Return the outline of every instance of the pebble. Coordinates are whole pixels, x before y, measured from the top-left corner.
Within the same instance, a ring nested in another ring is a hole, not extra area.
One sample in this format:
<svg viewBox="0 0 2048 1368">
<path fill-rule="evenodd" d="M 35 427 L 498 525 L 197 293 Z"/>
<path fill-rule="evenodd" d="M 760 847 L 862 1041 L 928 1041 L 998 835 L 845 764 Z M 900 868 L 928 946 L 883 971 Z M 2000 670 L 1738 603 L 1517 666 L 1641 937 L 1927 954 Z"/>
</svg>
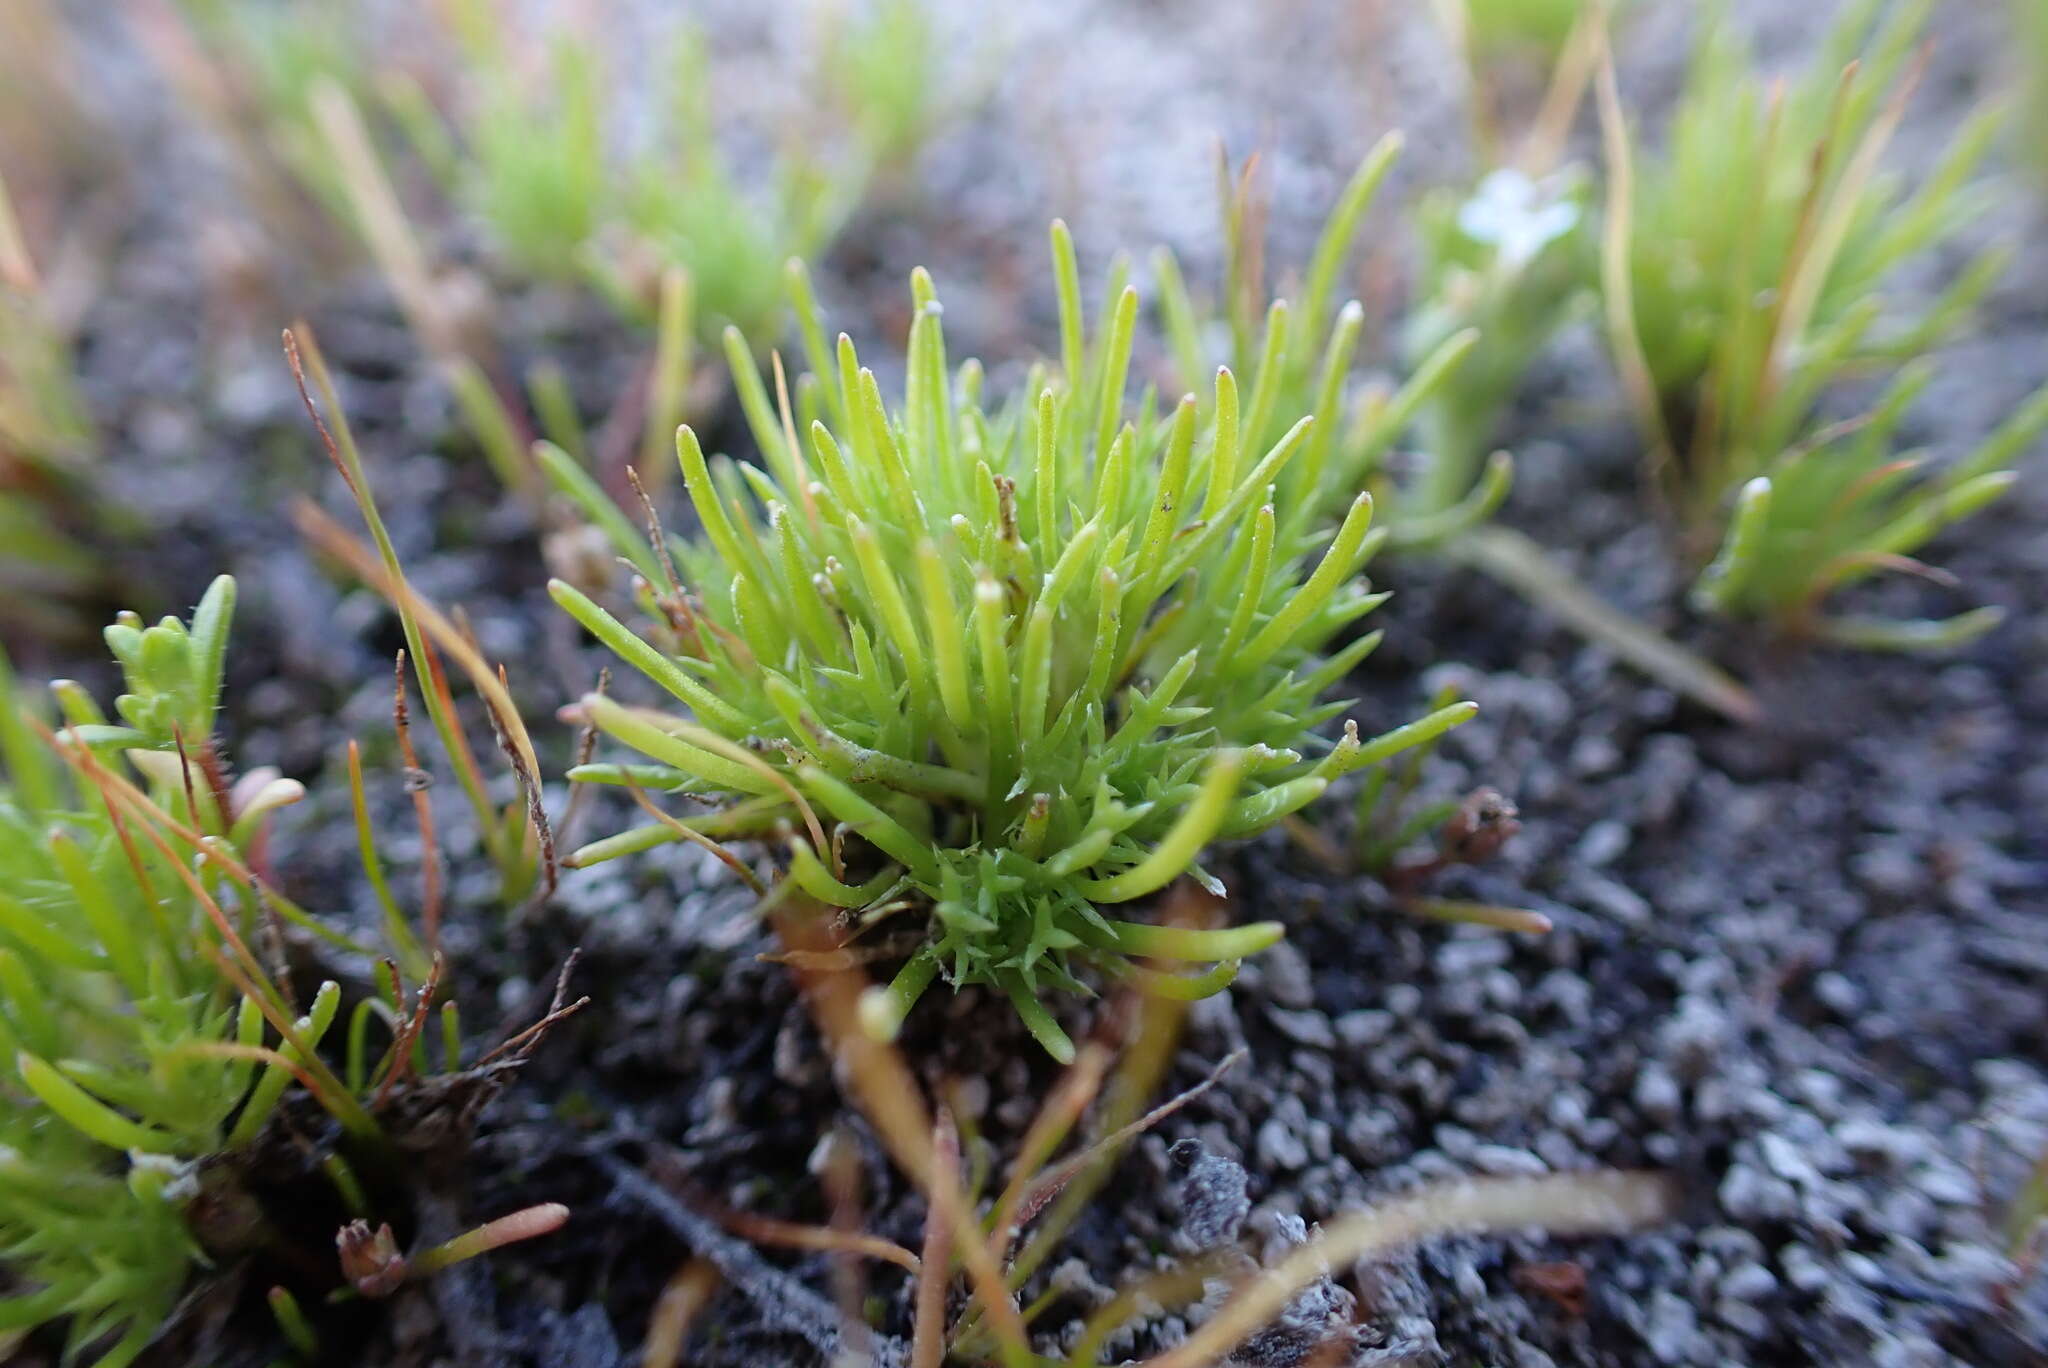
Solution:
<svg viewBox="0 0 2048 1368">
<path fill-rule="evenodd" d="M 1327 1014 L 1310 1010 L 1294 1010 L 1282 1008 L 1271 1008 L 1265 1013 L 1272 1025 L 1283 1035 L 1298 1044 L 1328 1051 L 1336 1046 L 1337 1038 Z"/>
</svg>

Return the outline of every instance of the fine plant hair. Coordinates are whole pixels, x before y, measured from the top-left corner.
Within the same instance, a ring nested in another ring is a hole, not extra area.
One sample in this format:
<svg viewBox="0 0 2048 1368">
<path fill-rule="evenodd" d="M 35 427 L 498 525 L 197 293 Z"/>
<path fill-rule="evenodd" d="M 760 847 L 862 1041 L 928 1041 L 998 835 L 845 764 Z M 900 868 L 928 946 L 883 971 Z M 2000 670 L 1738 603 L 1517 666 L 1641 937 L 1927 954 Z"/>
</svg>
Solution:
<svg viewBox="0 0 2048 1368">
<path fill-rule="evenodd" d="M 1652 473 L 1676 519 L 1684 548 L 1706 565 L 1692 596 L 1702 610 L 1763 619 L 1786 631 L 1867 646 L 1907 648 L 1955 644 L 1991 626 L 1997 614 L 1982 610 L 1937 622 L 1831 617 L 1818 610 L 1833 590 L 1886 569 L 1926 570 L 1908 557 L 1934 533 L 1996 499 L 2015 479 L 2006 465 L 2048 422 L 2048 392 L 2033 397 L 1984 446 L 1945 469 L 1922 475 L 1920 457 L 1895 450 L 1892 439 L 1927 373 L 1913 361 L 1948 334 L 2001 269 L 2004 252 L 1985 251 L 1932 303 L 1908 317 L 1889 309 L 1881 289 L 1900 268 L 1952 238 L 1984 201 L 1970 177 L 2003 116 L 1985 108 L 1960 129 L 1938 165 L 1915 186 L 1887 168 L 1884 155 L 1918 78 L 1917 50 L 1932 0 L 1873 3 L 1851 5 L 1809 67 L 1788 85 L 1767 91 L 1726 29 L 1714 27 L 1701 45 L 1660 155 L 1630 148 L 1609 68 L 1598 86 L 1610 164 L 1602 278 L 1611 345 L 1651 453 Z M 1820 415 L 1848 381 L 1901 368 L 1868 414 L 1847 424 L 1827 425 Z"/>
<path fill-rule="evenodd" d="M 1011 398 L 991 402 L 978 364 L 949 368 L 932 281 L 915 272 L 903 399 L 892 406 L 844 334 L 831 351 L 813 311 L 801 318 L 810 371 L 778 413 L 751 367 L 736 376 L 761 463 L 708 462 L 690 428 L 677 435 L 683 477 L 705 534 L 682 548 L 675 574 L 645 540 L 619 548 L 643 573 L 638 597 L 659 625 L 643 637 L 574 586 L 556 580 L 551 592 L 593 635 L 691 710 L 688 720 L 589 695 L 585 717 L 646 760 L 579 766 L 572 779 L 736 800 L 707 815 L 660 819 L 581 848 L 569 861 L 582 866 L 667 841 L 776 836 L 787 845 L 790 881 L 882 937 L 904 930 L 909 958 L 869 1012 L 887 1036 L 934 979 L 1000 988 L 1052 1054 L 1071 1058 L 1072 1045 L 1039 998 L 1045 988 L 1083 989 L 1082 966 L 1199 995 L 1229 983 L 1239 959 L 1278 938 L 1276 923 L 1205 932 L 1117 920 L 1107 913 L 1193 870 L 1213 840 L 1253 835 L 1316 799 L 1332 782 L 1470 717 L 1464 702 L 1376 736 L 1348 721 L 1335 743 L 1316 732 L 1346 708 L 1320 699 L 1377 645 L 1378 633 L 1340 637 L 1382 599 L 1356 577 L 1381 542 L 1369 493 L 1356 495 L 1337 526 L 1285 491 L 1320 488 L 1314 418 L 1302 415 L 1269 445 L 1239 409 L 1233 372 L 1218 370 L 1211 405 L 1185 395 L 1167 413 L 1125 394 L 1139 298 L 1124 285 L 1093 332 L 1085 328 L 1072 240 L 1053 226 L 1063 361 L 1036 367 Z M 1216 963 L 1195 978 L 1161 977 L 1132 963 L 1137 958 Z"/>
</svg>

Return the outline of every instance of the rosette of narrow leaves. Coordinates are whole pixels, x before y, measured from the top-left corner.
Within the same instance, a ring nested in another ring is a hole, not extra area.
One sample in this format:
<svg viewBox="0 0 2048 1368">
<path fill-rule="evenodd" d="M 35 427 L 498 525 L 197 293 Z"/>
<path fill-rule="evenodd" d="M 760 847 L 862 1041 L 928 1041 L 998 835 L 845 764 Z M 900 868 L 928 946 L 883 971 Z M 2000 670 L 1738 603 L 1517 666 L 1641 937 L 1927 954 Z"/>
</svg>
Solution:
<svg viewBox="0 0 2048 1368">
<path fill-rule="evenodd" d="M 903 396 L 892 405 L 844 335 L 829 352 L 813 313 L 801 307 L 812 375 L 798 389 L 797 422 L 778 418 L 750 365 L 736 377 L 762 457 L 758 463 L 707 462 L 689 428 L 679 432 L 680 464 L 705 533 L 684 555 L 686 585 L 654 592 L 666 625 L 650 641 L 561 581 L 551 591 L 586 628 L 688 707 L 689 720 L 587 697 L 589 719 L 653 763 L 586 765 L 573 778 L 733 799 L 714 814 L 644 826 L 584 847 L 571 863 L 588 864 L 671 839 L 775 835 L 786 840 L 793 884 L 869 925 L 899 911 L 918 931 L 902 971 L 869 1005 L 873 1028 L 888 1033 L 934 978 L 999 987 L 1053 1054 L 1073 1049 L 1038 997 L 1047 986 L 1080 991 L 1083 965 L 1186 996 L 1227 984 L 1238 959 L 1278 938 L 1275 923 L 1204 932 L 1125 921 L 1119 909 L 1193 869 L 1211 841 L 1257 833 L 1312 801 L 1335 779 L 1462 721 L 1473 709 L 1462 703 L 1370 740 L 1351 722 L 1333 745 L 1315 731 L 1344 710 L 1321 699 L 1378 641 L 1348 631 L 1381 600 L 1357 576 L 1379 543 L 1369 495 L 1358 495 L 1335 523 L 1279 494 L 1314 449 L 1314 420 L 1301 416 L 1269 443 L 1233 403 L 1234 375 L 1219 370 L 1209 404 L 1187 395 L 1165 412 L 1125 397 L 1138 297 L 1121 289 L 1097 337 L 1085 337 L 1067 232 L 1056 224 L 1064 365 L 1035 369 L 1009 403 L 985 403 L 979 366 L 950 370 L 931 281 L 916 274 Z M 1138 969 L 1136 958 L 1216 963 L 1193 979 Z M 621 548 L 645 566 L 646 546 Z"/>
<path fill-rule="evenodd" d="M 158 635 L 124 655 L 132 729 L 107 726 L 74 685 L 57 690 L 70 725 L 56 732 L 0 665 L 0 1258 L 11 1287 L 0 1299 L 0 1330 L 68 1319 L 68 1353 L 97 1352 L 99 1365 L 123 1365 L 138 1355 L 169 1314 L 201 1249 L 185 1213 L 218 1185 L 200 1160 L 255 1137 L 298 1070 L 332 1081 L 311 1051 L 335 1015 L 339 991 L 328 983 L 303 1015 L 290 1009 L 247 948 L 260 912 L 232 841 L 200 834 L 121 775 L 121 758 L 164 729 L 183 730 L 189 744 L 206 744 L 219 659 L 197 664 L 189 648 L 224 631 L 232 588 L 217 586 L 192 629 L 149 628 Z M 346 1126 L 369 1121 L 338 1086 L 321 1094 Z M 298 794 L 281 780 L 243 809 L 245 819 Z M 232 1245 L 238 1223 L 233 1203 L 213 1208 L 214 1235 Z M 145 783 L 160 784 L 159 767 L 137 766 Z"/>
<path fill-rule="evenodd" d="M 1803 76 L 1768 92 L 1739 47 L 1717 28 L 1701 47 L 1661 156 L 1633 167 L 1610 78 L 1601 89 L 1612 175 L 1603 268 L 1609 331 L 1669 502 L 1696 557 L 1721 548 L 1696 585 L 1694 603 L 1709 611 L 1763 617 L 1784 629 L 1872 647 L 1937 647 L 1966 639 L 1997 620 L 1988 610 L 1937 622 L 1823 618 L 1817 608 L 1834 589 L 1886 569 L 1928 570 L 1907 556 L 1942 527 L 1976 512 L 2012 483 L 2005 466 L 2039 432 L 2042 404 L 2032 400 L 1976 453 L 1944 473 L 1921 477 L 1919 457 L 1895 453 L 1891 441 L 1926 372 L 1909 365 L 1862 420 L 1825 427 L 1817 415 L 1845 382 L 1913 360 L 1947 333 L 1995 277 L 2005 254 L 1986 251 L 1927 308 L 1904 318 L 1888 311 L 1881 287 L 1901 265 L 1947 240 L 1983 203 L 1968 179 L 1998 126 L 1998 110 L 1985 110 L 1959 131 L 1938 167 L 1911 189 L 1883 160 L 1917 78 L 1915 51 L 1932 5 L 1928 0 L 1853 5 Z"/>
<path fill-rule="evenodd" d="M 1302 413 L 1315 418 L 1301 460 L 1283 475 L 1282 494 L 1304 516 L 1334 515 L 1361 489 L 1372 489 L 1387 517 L 1387 531 L 1399 543 L 1438 541 L 1486 518 L 1506 494 L 1512 472 L 1504 456 L 1481 471 L 1434 450 L 1403 456 L 1412 473 L 1396 478 L 1388 454 L 1426 405 L 1446 395 L 1452 378 L 1469 360 L 1481 336 L 1469 326 L 1427 337 L 1428 346 L 1412 348 L 1410 377 L 1393 393 L 1357 386 L 1353 373 L 1364 324 L 1364 308 L 1354 300 L 1339 305 L 1340 279 L 1365 214 L 1400 151 L 1400 135 L 1388 134 L 1367 154 L 1343 189 L 1290 296 L 1273 296 L 1265 283 L 1261 214 L 1246 177 L 1223 187 L 1227 257 L 1224 297 L 1213 311 L 1196 304 L 1171 253 L 1162 249 L 1153 257 L 1161 311 L 1178 383 L 1201 394 L 1205 422 L 1226 402 L 1254 444 L 1271 444 Z M 1212 405 L 1207 380 L 1219 358 L 1250 381 L 1248 390 L 1218 388 Z M 1228 339 L 1220 358 L 1212 353 L 1212 338 Z M 1111 294 L 1121 287 L 1121 275 L 1112 273 Z M 1079 289 L 1063 278 L 1062 290 Z"/>
<path fill-rule="evenodd" d="M 1969 455 L 1929 474 L 1919 453 L 1895 453 L 1894 441 L 1901 416 L 1929 378 L 1926 366 L 1906 370 L 1882 402 L 1863 419 L 1835 425 L 1785 452 L 1739 491 L 1722 548 L 1694 585 L 1693 600 L 1702 611 L 1765 619 L 1797 632 L 1853 646 L 1882 649 L 1939 649 L 1961 644 L 1998 623 L 2002 609 L 1983 607 L 1938 620 L 1823 614 L 1820 605 L 1835 591 L 1881 572 L 1903 570 L 1946 582 L 1949 577 L 1910 558 L 1933 535 L 2001 497 L 2019 478 L 2010 465 L 2048 426 L 2048 387 L 2042 388 Z"/>
<path fill-rule="evenodd" d="M 1948 240 L 1984 203 L 1969 178 L 1999 126 L 1998 110 L 1986 109 L 1957 133 L 1941 162 L 1916 186 L 1885 166 L 1885 153 L 1919 74 L 1914 56 L 1933 0 L 1852 5 L 1804 72 L 1788 84 L 1767 86 L 1739 42 L 1718 25 L 1703 40 L 1659 156 L 1630 155 L 1610 89 L 1604 93 L 1611 161 L 1635 164 L 1611 168 L 1605 267 L 1610 330 L 1673 505 L 1693 539 L 1711 542 L 1735 491 L 1810 433 L 1817 404 L 1838 381 L 1913 359 L 1947 333 L 1995 277 L 2005 253 L 1984 253 L 1934 302 L 1909 317 L 1889 309 L 1882 287 L 1902 265 Z"/>
</svg>

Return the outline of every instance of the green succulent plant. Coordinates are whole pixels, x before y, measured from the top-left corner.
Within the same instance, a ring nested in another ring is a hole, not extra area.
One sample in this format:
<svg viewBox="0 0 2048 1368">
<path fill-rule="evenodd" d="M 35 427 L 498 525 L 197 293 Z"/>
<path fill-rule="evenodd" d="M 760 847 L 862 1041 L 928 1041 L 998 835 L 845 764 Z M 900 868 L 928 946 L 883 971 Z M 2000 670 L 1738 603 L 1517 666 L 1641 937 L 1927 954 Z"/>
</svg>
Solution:
<svg viewBox="0 0 2048 1368">
<path fill-rule="evenodd" d="M 1848 382 L 1912 362 L 1949 332 L 2002 268 L 2004 252 L 1986 251 L 1932 304 L 1906 318 L 1889 309 L 1882 287 L 1901 266 L 1951 238 L 1983 202 L 1970 177 L 1998 125 L 1998 110 L 1985 109 L 1957 133 L 1939 166 L 1911 190 L 1883 159 L 1916 79 L 1915 54 L 1932 2 L 1871 3 L 1852 5 L 1806 70 L 1784 87 L 1767 90 L 1726 28 L 1715 26 L 1701 45 L 1662 153 L 1651 159 L 1629 151 L 1610 77 L 1601 90 L 1611 169 L 1603 273 L 1610 338 L 1652 451 L 1652 464 L 1688 547 L 1701 560 L 1721 548 L 1698 582 L 1694 602 L 1711 611 L 1760 616 L 1784 628 L 1869 645 L 1947 645 L 1990 625 L 1996 615 L 1976 612 L 1942 622 L 1833 621 L 1816 610 L 1831 589 L 1883 569 L 1911 565 L 1904 556 L 1942 526 L 1978 510 L 2012 482 L 2001 467 L 2039 431 L 2042 405 L 2032 401 L 1978 453 L 1925 479 L 1889 446 L 1907 403 L 1926 381 L 1920 367 L 1909 368 L 1854 430 L 1827 425 L 1820 416 Z"/>
<path fill-rule="evenodd" d="M 591 722 L 646 760 L 581 766 L 572 779 L 735 799 L 713 814 L 640 826 L 583 847 L 570 862 L 585 865 L 675 839 L 782 838 L 794 886 L 867 925 L 888 920 L 909 933 L 905 966 L 869 1004 L 872 1027 L 889 1034 L 934 979 L 1000 988 L 1051 1053 L 1069 1058 L 1073 1048 L 1039 997 L 1048 986 L 1081 991 L 1084 965 L 1188 996 L 1220 989 L 1243 957 L 1280 936 L 1274 922 L 1206 932 L 1120 920 L 1111 912 L 1193 870 L 1212 841 L 1255 834 L 1311 802 L 1336 779 L 1456 725 L 1475 710 L 1461 702 L 1374 737 L 1349 722 L 1334 743 L 1317 732 L 1347 706 L 1321 700 L 1379 641 L 1348 630 L 1381 600 L 1357 576 L 1381 541 L 1367 493 L 1352 498 L 1338 526 L 1285 496 L 1316 449 L 1314 420 L 1303 415 L 1271 443 L 1240 409 L 1233 372 L 1219 369 L 1208 405 L 1188 394 L 1165 413 L 1126 394 L 1139 297 L 1122 287 L 1093 337 L 1085 333 L 1072 241 L 1054 225 L 1063 363 L 1036 368 L 1007 402 L 989 403 L 977 363 L 949 370 L 933 284 L 917 272 L 903 398 L 892 406 L 845 336 L 829 351 L 799 273 L 797 294 L 810 367 L 788 424 L 778 418 L 751 366 L 738 376 L 761 463 L 708 462 L 688 427 L 679 432 L 680 464 L 705 535 L 681 548 L 681 579 L 669 583 L 658 550 L 620 535 L 622 554 L 655 574 L 642 599 L 663 625 L 642 637 L 576 588 L 557 580 L 553 596 L 595 636 L 690 709 L 688 720 L 591 695 L 582 704 Z M 1137 958 L 1216 963 L 1195 978 L 1150 974 Z"/>
</svg>

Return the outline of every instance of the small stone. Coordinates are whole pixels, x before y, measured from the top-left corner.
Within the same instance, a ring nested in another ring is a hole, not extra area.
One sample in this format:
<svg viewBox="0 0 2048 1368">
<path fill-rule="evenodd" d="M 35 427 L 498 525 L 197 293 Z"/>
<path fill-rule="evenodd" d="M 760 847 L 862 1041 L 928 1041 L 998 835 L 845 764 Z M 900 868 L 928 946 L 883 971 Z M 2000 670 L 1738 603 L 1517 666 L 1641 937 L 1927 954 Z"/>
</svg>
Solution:
<svg viewBox="0 0 2048 1368">
<path fill-rule="evenodd" d="M 1661 1363 L 1682 1365 L 1698 1361 L 1696 1355 L 1702 1346 L 1695 1310 L 1689 1303 L 1668 1290 L 1660 1290 L 1652 1296 L 1641 1332 L 1652 1355 Z"/>
<path fill-rule="evenodd" d="M 1591 867 L 1600 868 L 1610 865 L 1630 848 L 1631 836 L 1627 827 L 1617 820 L 1604 819 L 1591 824 L 1578 843 L 1576 854 L 1583 863 Z"/>
<path fill-rule="evenodd" d="M 1384 1040 L 1392 1031 L 1396 1020 L 1392 1012 L 1372 1009 L 1358 1009 L 1343 1013 L 1333 1023 L 1336 1035 L 1348 1049 L 1363 1049 Z"/>
<path fill-rule="evenodd" d="M 1267 1013 L 1268 1019 L 1281 1034 L 1298 1044 L 1325 1050 L 1333 1049 L 1337 1042 L 1329 1019 L 1325 1014 L 1311 1010 L 1293 1010 L 1282 1008 L 1270 1008 Z"/>
<path fill-rule="evenodd" d="M 1538 1175 L 1549 1172 L 1549 1166 L 1538 1156 L 1527 1149 L 1495 1144 L 1482 1144 L 1471 1150 L 1470 1161 L 1475 1167 L 1486 1174 L 1527 1176 Z"/>
<path fill-rule="evenodd" d="M 1652 1121 L 1665 1126 L 1678 1120 L 1682 1102 L 1682 1096 L 1678 1083 L 1662 1065 L 1653 1061 L 1645 1064 L 1638 1072 L 1632 1095 L 1635 1105 Z"/>
</svg>

